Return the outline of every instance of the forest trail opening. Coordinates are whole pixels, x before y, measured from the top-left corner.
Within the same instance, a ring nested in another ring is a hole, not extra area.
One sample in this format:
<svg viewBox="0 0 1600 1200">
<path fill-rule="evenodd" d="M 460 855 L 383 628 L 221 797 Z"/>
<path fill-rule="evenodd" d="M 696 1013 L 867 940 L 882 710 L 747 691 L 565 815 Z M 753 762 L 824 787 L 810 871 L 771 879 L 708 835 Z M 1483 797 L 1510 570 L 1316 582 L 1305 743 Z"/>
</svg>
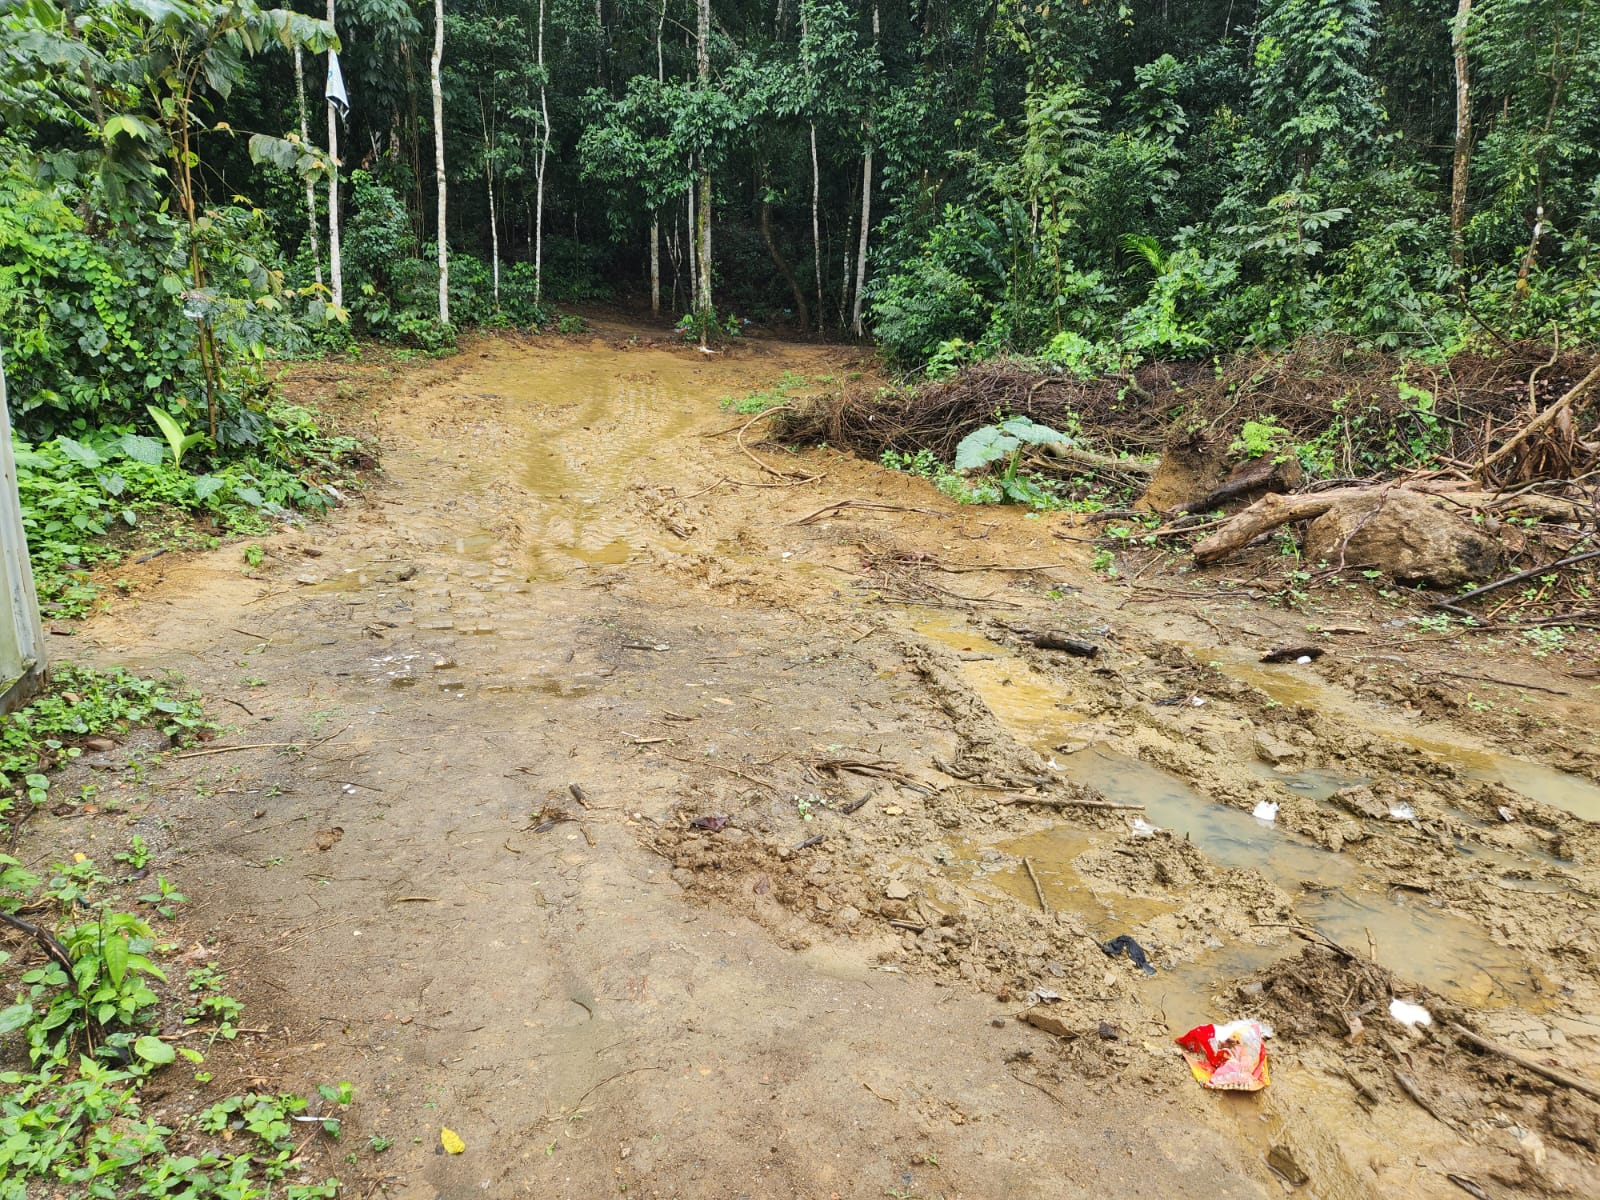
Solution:
<svg viewBox="0 0 1600 1200">
<path fill-rule="evenodd" d="M 236 741 L 304 744 L 167 764 L 162 817 L 186 851 L 184 887 L 269 1032 L 250 1045 L 251 1071 L 274 1087 L 350 1078 L 360 1093 L 345 1138 L 396 1137 L 368 1180 L 399 1196 L 1266 1196 L 1279 1190 L 1266 1156 L 1283 1149 L 1323 1196 L 1456 1196 L 1450 1173 L 1548 1195 L 1595 1167 L 1587 1111 L 1521 1077 L 1508 1083 L 1444 1040 L 1415 1041 L 1374 1007 L 1390 980 L 1484 1034 L 1600 1078 L 1600 988 L 1594 951 L 1600 836 L 1547 789 L 1521 786 L 1504 744 L 1313 667 L 1250 668 L 1302 693 L 1279 698 L 1229 666 L 1305 635 L 1305 616 L 1257 605 L 1134 605 L 1129 583 L 1098 578 L 1076 546 L 1048 536 L 1060 518 L 953 505 L 920 481 L 829 451 L 750 446 L 783 480 L 741 452 L 719 397 L 851 369 L 837 350 L 751 342 L 722 357 L 635 343 L 639 331 L 601 323 L 591 341 L 487 340 L 398 377 L 322 363 L 289 387 L 323 395 L 342 372 L 383 433 L 385 471 L 364 502 L 325 525 L 272 538 L 264 570 L 247 578 L 229 551 L 147 568 L 138 596 L 83 630 L 94 659 L 181 671 L 210 698 L 246 709 Z M 1255 1097 L 1205 1094 L 1190 1079 L 1170 1040 L 1189 1025 L 1248 1014 L 1279 1024 L 1273 1086 Z M 1103 647 L 1092 661 L 1039 652 L 1018 630 L 1069 628 Z M 1593 729 L 1592 700 L 1544 700 L 1545 726 Z M 1099 948 L 1118 933 L 1137 937 L 1157 975 Z M 1543 762 L 1528 771 L 1581 799 L 1593 785 Z M 1392 1084 L 1391 1050 L 1448 1125 Z M 1296 927 L 1357 953 L 1358 963 L 1302 946 Z M 463 1135 L 465 1154 L 436 1154 L 440 1125 Z M 1370 1106 L 1345 1079 L 1349 1067 L 1375 1092 Z"/>
</svg>

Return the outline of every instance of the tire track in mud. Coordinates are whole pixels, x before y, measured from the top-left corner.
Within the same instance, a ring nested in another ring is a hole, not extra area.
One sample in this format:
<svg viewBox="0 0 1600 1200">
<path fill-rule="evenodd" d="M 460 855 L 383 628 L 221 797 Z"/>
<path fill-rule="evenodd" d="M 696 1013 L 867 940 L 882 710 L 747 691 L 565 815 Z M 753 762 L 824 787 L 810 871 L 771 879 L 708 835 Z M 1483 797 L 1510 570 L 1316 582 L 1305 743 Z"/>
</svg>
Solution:
<svg viewBox="0 0 1600 1200">
<path fill-rule="evenodd" d="M 227 554 L 163 564 L 142 602 L 93 623 L 84 636 L 100 657 L 179 668 L 209 696 L 248 703 L 238 740 L 317 744 L 302 755 L 269 749 L 165 767 L 154 819 L 174 822 L 194 931 L 208 930 L 264 1028 L 240 1050 L 239 1072 L 262 1087 L 299 1090 L 338 1077 L 358 1086 L 345 1143 L 381 1132 L 398 1140 L 364 1182 L 410 1200 L 462 1194 L 592 1196 L 618 1189 L 681 1196 L 1098 1195 L 1266 1195 L 1266 1172 L 1196 1088 L 1171 1085 L 1168 1047 L 1111 1042 L 1091 1080 L 1051 1084 L 1030 1065 L 1047 1050 L 990 998 L 883 959 L 898 943 L 858 908 L 853 938 L 796 918 L 779 895 L 849 871 L 838 797 L 860 790 L 821 761 L 959 757 L 962 748 L 895 647 L 833 596 L 838 572 L 790 567 L 771 531 L 802 500 L 743 489 L 724 509 L 681 499 L 727 471 L 733 448 L 707 440 L 616 439 L 628 460 L 580 503 L 625 513 L 626 562 L 585 561 L 586 529 L 545 520 L 565 488 L 541 493 L 514 470 L 531 443 L 572 437 L 573 409 L 549 394 L 574 356 L 491 345 L 386 401 L 388 471 L 366 506 L 324 527 L 270 539 L 267 575 L 245 580 Z M 783 847 L 741 905 L 710 909 L 685 902 L 681 889 L 720 872 L 672 868 L 649 849 L 679 814 L 739 813 L 714 843 L 730 859 L 775 838 Z M 809 356 L 780 350 L 712 371 L 680 356 L 605 347 L 582 351 L 619 372 L 650 372 L 696 404 L 695 425 L 716 428 L 715 397 Z M 441 1123 L 467 1139 L 465 1155 L 434 1154 Z M 849 489 L 871 474 L 832 459 L 823 466 Z M 686 539 L 659 523 L 678 510 L 698 524 Z M 824 828 L 828 841 L 800 852 L 792 848 Z"/>
<path fill-rule="evenodd" d="M 1037 528 L 1014 514 L 954 510 L 918 482 L 820 451 L 804 458 L 823 488 L 761 489 L 733 445 L 713 438 L 715 397 L 828 358 L 773 349 L 719 365 L 605 344 L 530 352 L 493 344 L 429 373 L 389 402 L 388 475 L 370 506 L 327 531 L 281 537 L 264 584 L 214 559 L 176 567 L 151 604 L 93 627 L 103 654 L 182 669 L 214 696 L 237 695 L 242 670 L 268 679 L 247 698 L 273 741 L 340 735 L 306 759 L 240 757 L 182 800 L 204 919 L 236 941 L 262 1004 L 299 1033 L 270 1073 L 294 1079 L 305 1043 L 321 1077 L 354 1077 L 382 1107 L 350 1133 L 405 1130 L 388 1191 L 421 1200 L 465 1190 L 588 1196 L 620 1185 L 672 1195 L 877 1195 L 889 1188 L 953 1195 L 1262 1194 L 1266 1154 L 1286 1145 L 1323 1196 L 1456 1195 L 1449 1171 L 1531 1195 L 1553 1195 L 1594 1168 L 1600 1112 L 1435 1034 L 1416 1040 L 1385 1021 L 1383 1002 L 1397 990 L 1521 1049 L 1596 1070 L 1595 827 L 1413 747 L 1393 719 L 1293 668 L 1248 683 L 1209 665 L 1177 636 L 1204 629 L 1168 614 L 1129 615 L 1084 567 L 929 581 L 929 561 L 1040 562 Z M 1279 1022 L 1275 1084 L 1254 1100 L 1201 1094 L 1173 1053 L 1171 1034 L 1203 1018 L 1246 1013 Z M 1060 624 L 1104 643 L 1094 664 L 1055 660 L 987 620 L 986 609 L 1013 625 Z M 1482 987 L 1453 950 L 1429 969 L 1438 996 L 1410 987 L 1425 936 L 1491 968 Z M 1144 803 L 1145 835 L 1128 812 L 1004 802 L 1025 795 Z M 1152 979 L 1100 948 L 1113 933 L 1134 934 L 1160 969 Z M 949 514 L 847 510 L 805 526 L 791 523 L 840 497 Z M 470 1157 L 437 1160 L 427 1152 L 442 1119 L 469 1136 Z M 1355 958 L 1294 941 L 1307 919 L 1334 929 Z M 1396 1063 L 1447 1122 L 1424 1113 L 1394 1079 Z M 1271 829 L 1248 815 L 1262 800 L 1279 806 Z M 535 833 L 551 807 L 575 818 Z"/>
</svg>

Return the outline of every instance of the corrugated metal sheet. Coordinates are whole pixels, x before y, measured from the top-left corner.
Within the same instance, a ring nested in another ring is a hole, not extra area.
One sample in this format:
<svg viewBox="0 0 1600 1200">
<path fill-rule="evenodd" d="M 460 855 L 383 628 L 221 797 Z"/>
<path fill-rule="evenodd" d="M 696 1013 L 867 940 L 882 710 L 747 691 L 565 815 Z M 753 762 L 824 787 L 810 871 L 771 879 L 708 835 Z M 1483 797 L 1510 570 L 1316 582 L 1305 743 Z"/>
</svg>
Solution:
<svg viewBox="0 0 1600 1200">
<path fill-rule="evenodd" d="M 30 560 L 23 524 L 12 442 L 3 360 L 0 360 L 0 606 L 5 610 L 0 613 L 0 712 L 9 711 L 36 691 L 42 679 L 45 665 L 44 642 Z"/>
</svg>

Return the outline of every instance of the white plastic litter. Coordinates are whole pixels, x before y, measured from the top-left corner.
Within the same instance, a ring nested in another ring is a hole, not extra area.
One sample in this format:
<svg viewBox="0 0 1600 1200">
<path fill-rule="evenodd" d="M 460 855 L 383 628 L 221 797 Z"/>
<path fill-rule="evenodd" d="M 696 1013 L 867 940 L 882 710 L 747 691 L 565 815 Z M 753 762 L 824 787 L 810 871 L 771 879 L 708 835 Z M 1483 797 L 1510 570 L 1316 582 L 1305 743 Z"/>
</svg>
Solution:
<svg viewBox="0 0 1600 1200">
<path fill-rule="evenodd" d="M 1140 836 L 1150 836 L 1159 831 L 1158 827 L 1141 818 L 1137 817 L 1132 820 L 1131 827 L 1133 834 Z"/>
<path fill-rule="evenodd" d="M 1391 1018 L 1408 1028 L 1414 1028 L 1420 1025 L 1430 1025 L 1433 1017 L 1425 1007 L 1396 998 L 1391 1000 L 1389 1011 Z"/>
<path fill-rule="evenodd" d="M 1200 707 L 1206 705 L 1206 700 L 1204 697 L 1196 695 L 1191 698 L 1191 705 L 1195 707 Z"/>
<path fill-rule="evenodd" d="M 1313 660 L 1310 655 L 1302 655 L 1295 659 L 1296 664 L 1302 665 L 1311 663 Z"/>
<path fill-rule="evenodd" d="M 1274 822 L 1279 809 L 1279 803 L 1264 800 L 1258 802 L 1251 814 L 1257 819 L 1266 822 Z"/>
<path fill-rule="evenodd" d="M 1417 815 L 1411 805 L 1403 802 L 1391 807 L 1388 814 L 1391 819 L 1398 821 L 1413 821 Z"/>
<path fill-rule="evenodd" d="M 1052 758 L 1046 761 L 1047 768 L 1053 771 L 1060 771 L 1062 768 L 1060 764 Z"/>
</svg>

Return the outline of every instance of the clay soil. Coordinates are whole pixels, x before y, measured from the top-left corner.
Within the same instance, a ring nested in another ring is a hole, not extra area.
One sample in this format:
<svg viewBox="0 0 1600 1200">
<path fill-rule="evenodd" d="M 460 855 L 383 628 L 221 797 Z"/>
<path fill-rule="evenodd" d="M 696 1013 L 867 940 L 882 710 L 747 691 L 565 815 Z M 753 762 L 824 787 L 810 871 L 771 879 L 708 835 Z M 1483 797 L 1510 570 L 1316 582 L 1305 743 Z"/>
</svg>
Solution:
<svg viewBox="0 0 1600 1200">
<path fill-rule="evenodd" d="M 1111 577 L 1093 569 L 1080 518 L 953 505 L 924 482 L 833 451 L 769 445 L 716 403 L 794 372 L 813 380 L 855 369 L 842 352 L 756 341 L 712 357 L 603 322 L 591 338 L 479 341 L 440 364 L 307 366 L 287 386 L 370 430 L 384 464 L 363 495 L 326 522 L 272 536 L 255 570 L 236 546 L 122 569 L 130 595 L 52 646 L 58 657 L 181 673 L 231 729 L 206 748 L 259 747 L 164 761 L 139 782 L 122 769 L 133 746 L 89 756 L 105 795 L 131 797 L 124 814 L 35 819 L 19 852 L 32 865 L 76 849 L 105 859 L 138 831 L 190 901 L 179 930 L 228 971 L 248 1024 L 213 1086 L 296 1090 L 348 1079 L 358 1091 L 341 1145 L 308 1148 L 357 1195 L 605 1197 L 1266 1197 L 1593 1196 L 1600 1173 L 1600 1104 L 1467 1041 L 1452 1022 L 1537 1063 L 1600 1081 L 1600 807 L 1596 654 L 1580 632 L 1553 646 L 1432 632 L 1417 602 L 1362 582 L 1321 585 L 1297 608 L 1226 567 L 1199 573 L 1177 556 Z M 1172 1043 L 1189 1026 L 1237 1016 L 1271 1022 L 1272 1085 L 1248 1097 L 1203 1091 Z M 1093 659 L 1034 648 L 1040 629 L 1097 644 Z M 1426 1006 L 1434 1024 L 1413 1031 L 1388 1016 L 1394 997 Z M 1147 951 L 1153 975 L 1101 948 L 1122 933 Z M 1305 644 L 1326 651 L 1311 663 L 1261 664 L 1267 650 Z M 467 1143 L 459 1156 L 440 1151 L 445 1125 Z M 197 1102 L 178 1082 L 163 1103 Z"/>
</svg>

